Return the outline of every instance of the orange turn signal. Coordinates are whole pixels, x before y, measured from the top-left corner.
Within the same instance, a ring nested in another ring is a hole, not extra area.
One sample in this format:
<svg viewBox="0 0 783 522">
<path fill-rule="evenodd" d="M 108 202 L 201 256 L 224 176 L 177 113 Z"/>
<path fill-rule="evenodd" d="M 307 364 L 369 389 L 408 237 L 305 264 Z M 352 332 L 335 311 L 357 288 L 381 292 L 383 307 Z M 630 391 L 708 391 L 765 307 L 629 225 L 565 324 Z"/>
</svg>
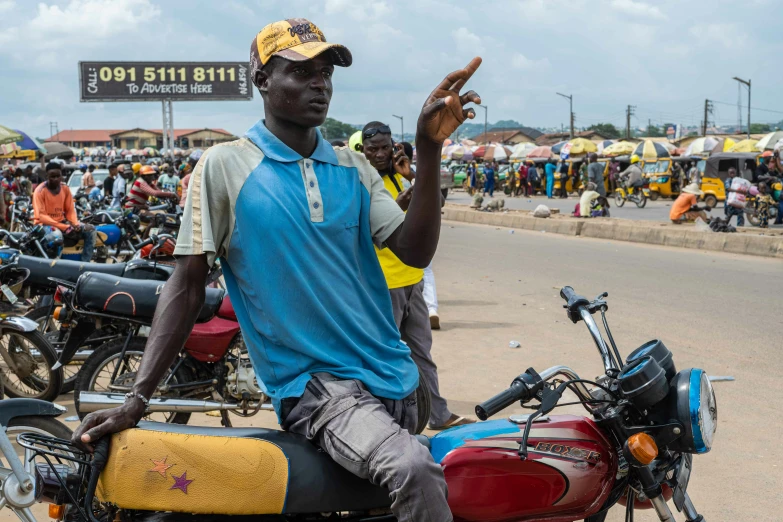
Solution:
<svg viewBox="0 0 783 522">
<path fill-rule="evenodd" d="M 648 465 L 658 456 L 658 448 L 653 438 L 646 433 L 641 432 L 633 435 L 628 438 L 627 443 L 628 450 L 633 457 L 642 465 Z"/>
<path fill-rule="evenodd" d="M 64 516 L 65 509 L 64 505 L 49 504 L 48 509 L 48 513 L 49 517 L 55 520 L 62 520 Z"/>
<path fill-rule="evenodd" d="M 57 306 L 59 307 L 56 307 L 53 313 L 53 315 L 54 319 L 59 321 L 60 319 L 60 315 L 62 311 L 63 307 L 61 306 Z"/>
</svg>

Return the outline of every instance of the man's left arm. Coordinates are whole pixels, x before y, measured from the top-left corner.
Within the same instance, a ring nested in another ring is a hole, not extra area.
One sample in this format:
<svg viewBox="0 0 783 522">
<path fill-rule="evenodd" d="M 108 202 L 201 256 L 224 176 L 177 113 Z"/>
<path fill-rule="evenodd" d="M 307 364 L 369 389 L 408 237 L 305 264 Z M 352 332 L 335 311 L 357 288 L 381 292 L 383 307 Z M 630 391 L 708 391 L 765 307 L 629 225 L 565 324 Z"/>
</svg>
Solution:
<svg viewBox="0 0 783 522">
<path fill-rule="evenodd" d="M 480 97 L 472 90 L 460 96 L 460 91 L 481 64 L 481 58 L 476 57 L 463 69 L 450 73 L 430 95 L 423 106 L 418 122 L 416 135 L 417 161 L 416 183 L 405 220 L 386 240 L 386 244 L 399 259 L 408 266 L 423 268 L 427 267 L 435 253 L 438 243 L 441 219 L 440 164 L 442 143 L 467 119 L 476 117 L 473 108 L 464 109 L 464 105 L 471 103 L 480 103 Z"/>
</svg>

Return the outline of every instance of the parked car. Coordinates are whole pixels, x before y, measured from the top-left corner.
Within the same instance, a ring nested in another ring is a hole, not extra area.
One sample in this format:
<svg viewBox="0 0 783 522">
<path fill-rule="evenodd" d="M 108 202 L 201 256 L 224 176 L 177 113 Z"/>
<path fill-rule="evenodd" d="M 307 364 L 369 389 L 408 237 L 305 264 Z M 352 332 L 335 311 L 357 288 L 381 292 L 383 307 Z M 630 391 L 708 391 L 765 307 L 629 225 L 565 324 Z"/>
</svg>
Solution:
<svg viewBox="0 0 783 522">
<path fill-rule="evenodd" d="M 67 184 L 74 197 L 81 187 L 81 181 L 83 174 L 80 170 L 75 170 L 68 179 L 68 183 Z M 109 173 L 108 169 L 97 169 L 93 171 L 93 178 L 95 182 L 103 182 L 108 177 Z"/>
</svg>

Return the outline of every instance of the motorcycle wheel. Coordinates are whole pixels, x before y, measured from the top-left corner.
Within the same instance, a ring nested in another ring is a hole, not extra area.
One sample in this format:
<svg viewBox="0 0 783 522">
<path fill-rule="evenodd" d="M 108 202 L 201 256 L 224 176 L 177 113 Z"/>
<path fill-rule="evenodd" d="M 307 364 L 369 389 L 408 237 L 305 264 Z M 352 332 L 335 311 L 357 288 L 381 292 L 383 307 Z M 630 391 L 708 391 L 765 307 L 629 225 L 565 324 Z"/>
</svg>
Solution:
<svg viewBox="0 0 783 522">
<path fill-rule="evenodd" d="M 426 429 L 431 413 L 431 392 L 419 368 L 419 385 L 416 391 L 416 396 L 418 413 L 416 430 L 415 434 L 420 434 Z"/>
<path fill-rule="evenodd" d="M 74 392 L 74 404 L 77 413 L 82 420 L 87 414 L 80 410 L 79 396 L 81 391 L 110 392 L 110 380 L 116 366 L 125 342 L 125 338 L 118 338 L 102 345 L 95 350 L 91 356 L 87 358 L 77 376 Z M 134 336 L 131 340 L 125 353 L 125 363 L 118 373 L 115 383 L 119 382 L 124 388 L 130 389 L 135 381 L 136 373 L 144 351 L 147 339 Z M 191 414 L 184 412 L 151 413 L 143 419 L 159 422 L 182 424 L 187 424 Z M 193 380 L 189 372 L 184 365 L 180 365 L 170 382 L 176 384 L 188 382 Z M 165 397 L 179 397 L 178 392 L 169 392 Z M 155 393 L 155 397 L 162 396 Z M 169 376 L 168 372 L 164 378 Z"/>
<path fill-rule="evenodd" d="M 623 206 L 625 202 L 625 197 L 624 199 L 620 192 L 615 192 L 615 202 L 616 206 L 621 207 Z"/>
<path fill-rule="evenodd" d="M 636 204 L 638 208 L 644 208 L 646 205 L 647 201 L 647 197 L 642 193 L 637 197 Z"/>
<path fill-rule="evenodd" d="M 757 213 L 752 209 L 746 209 L 745 217 L 750 224 L 757 227 L 760 226 L 760 220 Z"/>
<path fill-rule="evenodd" d="M 45 324 L 48 316 L 48 306 L 40 308 L 36 308 L 24 315 L 39 324 L 38 328 L 49 342 L 54 346 L 59 334 L 60 322 L 49 316 L 48 324 Z M 81 368 L 82 362 L 74 361 L 63 367 L 63 384 L 61 392 L 63 394 L 72 392 L 74 388 L 77 373 Z"/>
<path fill-rule="evenodd" d="M 650 196 L 650 200 L 655 201 L 656 201 L 659 199 L 660 195 L 657 191 L 651 191 Z"/>
<path fill-rule="evenodd" d="M 12 398 L 33 398 L 52 402 L 61 392 L 63 382 L 63 369 L 52 370 L 52 366 L 56 363 L 57 355 L 55 350 L 39 331 L 25 332 L 7 330 L 0 341 L 0 372 L 4 381 L 5 393 Z M 8 363 L 11 359 L 17 366 L 16 371 L 12 370 Z"/>
<path fill-rule="evenodd" d="M 705 197 L 704 202 L 705 200 L 705 205 L 710 209 L 712 209 L 716 207 L 718 202 L 717 198 L 713 195 L 710 194 Z"/>
</svg>

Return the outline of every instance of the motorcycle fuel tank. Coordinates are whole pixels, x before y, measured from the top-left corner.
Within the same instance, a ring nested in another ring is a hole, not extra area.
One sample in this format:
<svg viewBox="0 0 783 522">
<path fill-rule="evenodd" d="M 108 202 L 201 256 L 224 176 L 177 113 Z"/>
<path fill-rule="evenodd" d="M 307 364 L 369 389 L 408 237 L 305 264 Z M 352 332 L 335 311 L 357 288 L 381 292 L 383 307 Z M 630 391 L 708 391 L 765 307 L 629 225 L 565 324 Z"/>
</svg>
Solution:
<svg viewBox="0 0 783 522">
<path fill-rule="evenodd" d="M 443 467 L 449 490 L 449 504 L 455 519 L 461 521 L 571 521 L 584 518 L 597 511 L 609 495 L 616 475 L 617 461 L 611 444 L 590 419 L 570 415 L 560 415 L 533 424 L 528 442 L 528 459 L 523 461 L 517 454 L 525 426 L 507 420 L 489 421 L 444 431 L 431 439 L 433 458 Z"/>
</svg>

